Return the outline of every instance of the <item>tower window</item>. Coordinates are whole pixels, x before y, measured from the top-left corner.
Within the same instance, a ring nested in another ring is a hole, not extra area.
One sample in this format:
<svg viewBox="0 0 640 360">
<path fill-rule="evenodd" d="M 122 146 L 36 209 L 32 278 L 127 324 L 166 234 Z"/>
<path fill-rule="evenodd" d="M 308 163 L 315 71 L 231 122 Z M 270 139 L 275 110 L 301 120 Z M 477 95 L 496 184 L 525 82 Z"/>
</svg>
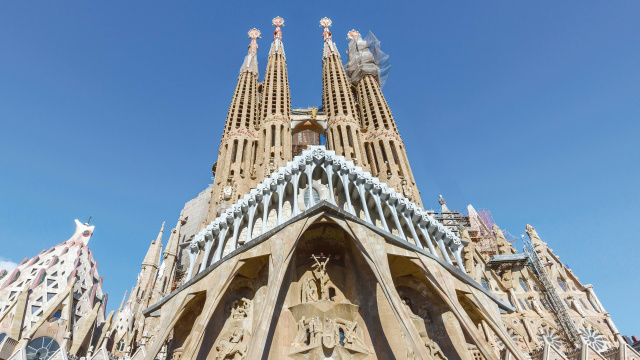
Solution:
<svg viewBox="0 0 640 360">
<path fill-rule="evenodd" d="M 276 130 L 276 126 L 274 125 L 272 125 L 271 130 L 271 146 L 274 147 L 275 147 L 276 139 L 276 133 L 275 135 Z"/>
<path fill-rule="evenodd" d="M 233 144 L 232 153 L 232 163 L 235 163 L 236 159 L 238 143 L 238 140 L 235 140 Z"/>
<path fill-rule="evenodd" d="M 526 282 L 521 278 L 519 279 L 519 283 L 521 287 L 524 290 L 522 291 L 528 292 L 529 290 Z"/>
<path fill-rule="evenodd" d="M 481 283 L 484 288 L 489 291 L 490 290 L 487 280 L 485 278 L 481 278 Z"/>
<path fill-rule="evenodd" d="M 561 279 L 563 278 L 558 278 L 557 281 L 558 285 L 562 288 L 562 290 L 566 292 L 567 291 L 567 287 L 565 282 Z"/>
<path fill-rule="evenodd" d="M 388 160 L 384 145 L 383 141 L 379 141 L 379 144 L 381 152 L 383 158 L 383 162 L 386 164 L 388 164 Z"/>
</svg>

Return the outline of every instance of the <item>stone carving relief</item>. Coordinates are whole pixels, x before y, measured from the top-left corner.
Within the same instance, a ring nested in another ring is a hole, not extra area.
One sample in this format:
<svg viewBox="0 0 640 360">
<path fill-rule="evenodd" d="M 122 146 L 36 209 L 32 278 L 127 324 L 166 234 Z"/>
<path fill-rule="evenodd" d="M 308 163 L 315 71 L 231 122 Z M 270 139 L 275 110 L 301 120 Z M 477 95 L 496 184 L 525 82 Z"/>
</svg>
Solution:
<svg viewBox="0 0 640 360">
<path fill-rule="evenodd" d="M 244 319 L 248 317 L 250 313 L 252 305 L 252 301 L 243 297 L 243 298 L 239 300 L 235 300 L 232 304 L 230 308 L 231 317 L 234 319 Z"/>
<path fill-rule="evenodd" d="M 428 352 L 431 356 L 432 359 L 439 360 L 447 360 L 447 358 L 444 354 L 439 346 L 435 341 L 431 340 L 426 340 L 425 343 L 425 347 L 427 348 Z"/>
<path fill-rule="evenodd" d="M 326 266 L 330 259 L 330 255 L 325 258 L 321 253 L 319 257 L 312 255 L 315 262 L 313 266 L 313 274 L 320 287 L 320 291 L 321 299 L 326 300 L 324 299 L 329 299 L 327 292 L 327 284 L 329 280 L 326 270 Z M 325 259 L 324 262 L 320 260 Z"/>
<path fill-rule="evenodd" d="M 253 301 L 242 296 L 241 298 L 233 301 L 228 308 L 228 318 L 222 330 L 222 335 L 215 345 L 216 355 L 215 360 L 241 360 L 245 359 L 249 341 L 251 336 L 250 332 L 253 314 Z"/>
<path fill-rule="evenodd" d="M 413 193 L 411 188 L 408 184 L 408 183 L 406 179 L 402 179 L 402 188 L 403 194 L 409 201 L 413 201 Z"/>
<path fill-rule="evenodd" d="M 364 340 L 364 331 L 359 323 L 359 307 L 347 301 L 337 293 L 336 286 L 331 280 L 327 267 L 332 256 L 318 255 L 312 254 L 313 262 L 308 268 L 305 276 L 301 278 L 300 283 L 301 303 L 288 308 L 296 320 L 296 333 L 291 344 L 292 349 L 290 355 L 294 356 L 298 354 L 306 356 L 310 353 L 316 353 L 320 354 L 327 349 L 341 355 L 337 358 L 350 358 L 343 354 L 370 354 L 371 350 Z"/>
<path fill-rule="evenodd" d="M 420 336 L 427 351 L 431 355 L 430 360 L 447 360 L 447 357 L 439 344 L 440 340 L 448 338 L 447 334 L 442 326 L 438 321 L 434 321 L 434 316 L 439 316 L 439 313 L 434 304 L 429 302 L 428 297 L 421 296 L 421 291 L 416 289 L 421 289 L 421 285 L 414 280 L 404 279 L 405 283 L 396 289 L 401 300 L 402 305 L 404 306 Z"/>
<path fill-rule="evenodd" d="M 308 278 L 305 280 L 303 280 L 302 289 L 302 302 L 313 302 L 318 301 L 318 295 L 316 282 L 312 278 Z"/>
<path fill-rule="evenodd" d="M 600 351 L 606 350 L 612 347 L 611 341 L 604 335 L 596 327 L 589 323 L 585 322 L 581 331 L 581 335 L 584 342 L 593 347 L 595 350 Z"/>
<path fill-rule="evenodd" d="M 218 353 L 215 360 L 221 360 L 228 359 L 239 360 L 244 359 L 248 348 L 247 344 L 243 343 L 242 342 L 244 335 L 244 329 L 240 327 L 236 326 L 231 334 L 228 338 L 219 340 L 219 341 L 216 345 L 216 349 Z"/>
</svg>

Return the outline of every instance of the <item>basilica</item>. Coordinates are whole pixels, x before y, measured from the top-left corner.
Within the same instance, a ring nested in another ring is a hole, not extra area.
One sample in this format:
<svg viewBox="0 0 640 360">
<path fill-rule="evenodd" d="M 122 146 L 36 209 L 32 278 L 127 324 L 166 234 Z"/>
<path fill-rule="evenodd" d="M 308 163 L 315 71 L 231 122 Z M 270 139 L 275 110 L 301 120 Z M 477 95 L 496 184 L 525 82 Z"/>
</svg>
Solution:
<svg viewBox="0 0 640 360">
<path fill-rule="evenodd" d="M 322 105 L 303 109 L 292 108 L 283 32 L 284 19 L 276 16 L 265 72 L 260 82 L 257 54 L 260 31 L 252 28 L 248 33 L 250 41 L 230 104 L 219 150 L 213 165 L 213 183 L 185 204 L 165 242 L 164 224 L 142 258 L 140 274 L 131 276 L 132 289 L 115 312 L 105 314 L 106 298 L 88 243 L 94 226 L 76 221 L 76 233 L 67 241 L 22 262 L 13 272 L 0 272 L 0 359 L 18 360 L 152 360 L 359 359 L 500 360 L 640 360 L 640 355 L 624 340 L 590 284 L 582 284 L 530 224 L 525 227 L 524 249 L 519 253 L 513 245 L 517 239 L 499 227 L 488 211 L 468 206 L 462 211 L 451 210 L 441 195 L 438 209 L 425 209 L 396 122 L 381 90 L 387 75 L 388 59 L 372 32 L 363 37 L 356 29 L 346 34 L 349 42 L 345 60 L 334 42 L 329 18 L 321 18 L 317 41 L 318 57 L 322 64 Z"/>
</svg>

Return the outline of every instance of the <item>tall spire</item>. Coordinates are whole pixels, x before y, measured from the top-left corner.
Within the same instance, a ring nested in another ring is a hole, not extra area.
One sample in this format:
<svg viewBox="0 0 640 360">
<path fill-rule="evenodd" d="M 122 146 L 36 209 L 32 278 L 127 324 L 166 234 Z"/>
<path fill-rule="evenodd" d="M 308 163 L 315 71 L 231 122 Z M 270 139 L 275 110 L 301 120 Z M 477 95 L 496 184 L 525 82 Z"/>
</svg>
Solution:
<svg viewBox="0 0 640 360">
<path fill-rule="evenodd" d="M 361 144 L 360 124 L 356 110 L 355 101 L 348 78 L 342 64 L 340 56 L 329 29 L 333 23 L 326 17 L 320 20 L 320 25 L 323 29 L 323 106 L 328 118 L 327 127 L 327 147 L 357 165 L 367 167 L 362 155 Z"/>
<path fill-rule="evenodd" d="M 323 57 L 328 57 L 334 55 L 340 57 L 339 52 L 332 38 L 332 34 L 329 29 L 332 25 L 331 19 L 325 17 L 320 20 L 320 25 L 323 29 L 323 36 L 324 44 L 323 53 Z"/>
<path fill-rule="evenodd" d="M 142 264 L 143 266 L 148 265 L 158 267 L 159 263 L 160 254 L 162 249 L 162 239 L 164 228 L 165 223 L 163 223 L 156 239 L 156 240 L 152 241 L 144 260 Z"/>
<path fill-rule="evenodd" d="M 258 135 L 256 131 L 258 127 L 259 103 L 257 50 L 258 48 L 257 41 L 260 37 L 260 31 L 254 28 L 247 33 L 250 40 L 247 54 L 244 60 L 227 116 L 225 127 L 218 154 L 218 158 L 213 170 L 214 178 L 207 223 L 211 221 L 231 203 L 247 192 L 254 185 L 248 178 L 255 179 L 254 168 L 256 162 L 258 139 Z"/>
<path fill-rule="evenodd" d="M 164 220 L 162 224 L 162 225 L 157 237 L 156 242 L 161 243 L 162 238 L 164 230 L 165 224 Z"/>
<path fill-rule="evenodd" d="M 282 42 L 282 32 L 281 27 L 284 26 L 284 19 L 278 16 L 272 20 L 272 24 L 275 28 L 273 35 L 274 39 L 270 48 L 269 57 L 270 57 L 277 53 L 278 54 L 285 55 L 284 50 L 284 46 Z"/>
<path fill-rule="evenodd" d="M 352 29 L 347 36 L 350 41 L 348 54 L 349 58 L 347 66 L 351 83 L 355 86 L 359 104 L 359 111 L 364 141 L 364 149 L 372 175 L 376 176 L 415 203 L 421 205 L 421 199 L 409 163 L 403 143 L 397 128 L 390 109 L 381 91 L 381 72 L 388 70 L 388 56 L 380 50 L 380 43 L 371 32 L 364 40 L 358 31 Z"/>
<path fill-rule="evenodd" d="M 274 171 L 292 159 L 291 132 L 290 118 L 291 114 L 291 100 L 284 48 L 281 29 L 284 25 L 284 20 L 280 17 L 276 17 L 272 20 L 272 24 L 275 28 L 274 37 L 270 50 L 262 89 L 260 123 L 261 127 L 260 136 L 261 152 L 262 158 L 260 162 L 261 173 L 262 177 L 268 176 Z"/>
<path fill-rule="evenodd" d="M 119 308 L 118 311 L 122 311 L 123 308 L 125 303 L 127 294 L 127 290 L 125 290 L 123 298 Z"/>
</svg>

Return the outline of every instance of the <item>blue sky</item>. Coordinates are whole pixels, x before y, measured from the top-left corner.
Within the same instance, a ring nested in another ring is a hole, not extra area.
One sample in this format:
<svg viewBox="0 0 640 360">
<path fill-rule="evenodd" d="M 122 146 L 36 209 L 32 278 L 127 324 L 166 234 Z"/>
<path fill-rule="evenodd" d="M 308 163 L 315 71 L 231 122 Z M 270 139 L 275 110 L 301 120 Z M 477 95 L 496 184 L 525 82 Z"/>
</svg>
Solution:
<svg viewBox="0 0 640 360">
<path fill-rule="evenodd" d="M 253 26 L 263 31 L 258 58 L 262 75 L 272 31 L 270 21 L 276 14 L 285 18 L 284 37 L 294 107 L 320 105 L 322 40 L 318 20 L 325 15 L 333 19 L 333 34 L 339 48 L 345 51 L 347 30 L 373 31 L 391 58 L 392 69 L 384 91 L 398 124 L 426 208 L 436 208 L 438 195 L 442 193 L 451 209 L 464 210 L 467 204 L 490 209 L 498 225 L 519 236 L 527 223 L 534 225 L 541 236 L 585 284 L 591 284 L 623 334 L 639 334 L 640 313 L 634 308 L 640 292 L 635 276 L 639 275 L 637 229 L 640 197 L 637 138 L 640 134 L 639 1 L 499 2 L 365 2 L 223 2 L 204 1 L 2 2 L 0 6 L 0 265 L 25 258 L 68 238 L 74 230 L 73 219 L 92 216 L 96 229 L 90 244 L 104 279 L 104 290 L 110 294 L 109 309 L 117 308 L 124 291 L 134 285 L 144 254 L 163 221 L 173 228 L 184 203 L 208 186 L 229 104 L 248 41 L 246 33 Z"/>
</svg>

